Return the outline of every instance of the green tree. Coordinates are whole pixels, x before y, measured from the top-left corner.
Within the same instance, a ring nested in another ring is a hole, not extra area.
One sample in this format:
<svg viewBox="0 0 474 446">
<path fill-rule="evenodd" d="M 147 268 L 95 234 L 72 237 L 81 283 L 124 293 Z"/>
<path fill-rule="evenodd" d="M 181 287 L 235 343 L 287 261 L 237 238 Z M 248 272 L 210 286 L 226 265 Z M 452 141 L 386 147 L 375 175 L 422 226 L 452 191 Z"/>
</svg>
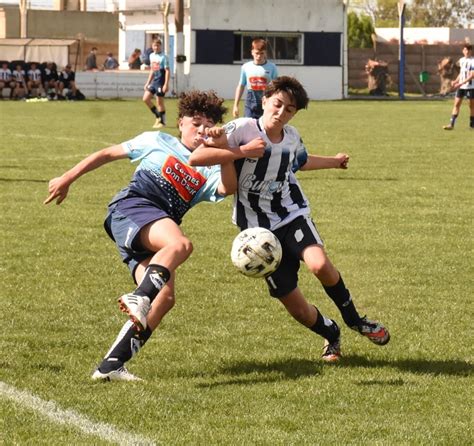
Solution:
<svg viewBox="0 0 474 446">
<path fill-rule="evenodd" d="M 371 18 L 367 15 L 363 15 L 359 16 L 354 12 L 350 12 L 348 15 L 348 44 L 350 48 L 371 48 L 373 44 L 372 41 L 372 36 L 375 32 L 372 22 Z"/>
<path fill-rule="evenodd" d="M 410 6 L 410 26 L 425 27 L 462 27 L 469 23 L 474 22 L 474 8 L 472 0 L 414 0 Z"/>
</svg>

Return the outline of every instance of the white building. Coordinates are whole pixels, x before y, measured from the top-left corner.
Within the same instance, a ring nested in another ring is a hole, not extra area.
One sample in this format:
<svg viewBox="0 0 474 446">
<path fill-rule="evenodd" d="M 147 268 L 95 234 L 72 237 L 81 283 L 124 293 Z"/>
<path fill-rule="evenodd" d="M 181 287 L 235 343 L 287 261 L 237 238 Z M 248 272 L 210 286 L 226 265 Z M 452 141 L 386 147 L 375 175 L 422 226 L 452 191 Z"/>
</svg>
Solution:
<svg viewBox="0 0 474 446">
<path fill-rule="evenodd" d="M 153 37 L 160 36 L 164 43 L 164 48 L 172 61 L 173 85 L 176 92 L 191 88 L 214 89 L 220 95 L 228 99 L 233 98 L 242 63 L 250 59 L 250 43 L 253 37 L 265 37 L 269 43 L 269 59 L 277 64 L 280 75 L 294 75 L 304 84 L 311 99 L 340 99 L 346 95 L 347 85 L 345 69 L 347 56 L 346 43 L 346 12 L 344 0 L 297 0 L 293 2 L 280 0 L 183 0 L 183 34 L 177 33 L 175 22 L 175 7 L 179 1 L 135 0 L 109 1 L 119 11 L 119 56 L 122 68 L 127 68 L 127 58 L 136 47 L 143 51 L 150 46 Z M 79 73 L 82 90 L 87 90 L 87 83 L 95 85 L 95 94 L 100 96 L 101 77 L 108 73 Z M 137 96 L 142 95 L 145 73 L 129 73 L 134 75 L 138 85 Z M 127 75 L 127 95 L 135 96 L 133 83 Z M 113 80 L 108 79 L 108 91 L 114 91 Z M 121 72 L 110 76 L 123 79 Z M 94 81 L 86 77 L 95 76 Z M 142 74 L 138 80 L 136 74 Z"/>
</svg>

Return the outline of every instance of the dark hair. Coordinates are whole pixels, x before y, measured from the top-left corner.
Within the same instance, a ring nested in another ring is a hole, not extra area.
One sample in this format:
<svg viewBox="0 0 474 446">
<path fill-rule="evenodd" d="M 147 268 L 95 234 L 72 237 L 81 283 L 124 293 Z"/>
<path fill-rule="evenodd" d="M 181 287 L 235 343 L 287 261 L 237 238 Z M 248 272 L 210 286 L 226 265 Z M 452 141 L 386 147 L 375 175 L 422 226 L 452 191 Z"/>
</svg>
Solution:
<svg viewBox="0 0 474 446">
<path fill-rule="evenodd" d="M 227 111 L 227 107 L 223 106 L 224 99 L 217 96 L 216 92 L 212 90 L 208 91 L 191 90 L 191 91 L 181 93 L 179 97 L 178 112 L 178 118 L 181 118 L 185 116 L 192 117 L 197 114 L 201 114 L 205 116 L 209 119 L 212 119 L 214 123 L 219 123 L 223 121 L 223 117 Z"/>
<path fill-rule="evenodd" d="M 269 98 L 279 92 L 285 92 L 291 97 L 295 100 L 297 110 L 307 108 L 309 100 L 308 96 L 306 91 L 300 82 L 295 78 L 287 76 L 280 76 L 271 81 L 268 85 L 265 92 L 265 97 Z"/>
<path fill-rule="evenodd" d="M 469 51 L 472 51 L 472 45 L 467 43 L 465 44 L 464 44 L 463 48 L 465 48 Z"/>
</svg>

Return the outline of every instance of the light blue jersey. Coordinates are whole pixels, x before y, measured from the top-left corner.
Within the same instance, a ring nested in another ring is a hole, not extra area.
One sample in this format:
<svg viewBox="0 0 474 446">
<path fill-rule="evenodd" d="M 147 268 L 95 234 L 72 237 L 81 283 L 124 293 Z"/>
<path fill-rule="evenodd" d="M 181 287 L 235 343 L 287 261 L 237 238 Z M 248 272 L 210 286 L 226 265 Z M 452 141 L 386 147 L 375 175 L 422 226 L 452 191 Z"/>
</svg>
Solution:
<svg viewBox="0 0 474 446">
<path fill-rule="evenodd" d="M 165 70 L 169 68 L 169 64 L 168 57 L 163 53 L 154 53 L 154 52 L 150 54 L 150 65 L 153 72 L 153 83 L 160 87 L 164 86 L 165 78 Z"/>
<path fill-rule="evenodd" d="M 191 152 L 176 138 L 168 134 L 160 132 L 145 132 L 130 140 L 121 144 L 132 162 L 140 162 L 129 185 L 115 196 L 112 203 L 129 196 L 143 197 L 154 202 L 159 207 L 165 211 L 179 224 L 184 214 L 193 206 L 202 201 L 220 202 L 224 197 L 218 194 L 217 190 L 221 181 L 220 166 L 202 167 L 192 167 L 188 163 Z"/>
</svg>

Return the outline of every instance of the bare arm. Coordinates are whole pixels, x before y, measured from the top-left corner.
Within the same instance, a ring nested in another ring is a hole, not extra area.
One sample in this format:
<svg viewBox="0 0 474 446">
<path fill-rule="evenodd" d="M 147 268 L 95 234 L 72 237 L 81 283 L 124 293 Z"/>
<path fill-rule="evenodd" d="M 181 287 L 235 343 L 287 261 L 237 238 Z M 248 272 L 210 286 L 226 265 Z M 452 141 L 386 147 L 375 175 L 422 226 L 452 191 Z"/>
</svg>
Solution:
<svg viewBox="0 0 474 446">
<path fill-rule="evenodd" d="M 266 145 L 262 138 L 257 138 L 250 141 L 246 144 L 236 148 L 224 147 L 216 147 L 202 146 L 194 150 L 191 155 L 188 163 L 193 166 L 205 166 L 228 163 L 243 158 L 261 158 L 264 153 Z"/>
<path fill-rule="evenodd" d="M 56 204 L 60 204 L 67 196 L 70 185 L 81 176 L 88 172 L 93 170 L 107 163 L 120 159 L 126 158 L 127 156 L 124 149 L 121 145 L 115 145 L 96 152 L 90 155 L 81 161 L 61 176 L 50 180 L 48 189 L 49 195 L 44 202 L 45 205 L 56 199 Z"/>
<path fill-rule="evenodd" d="M 240 85 L 240 82 L 239 84 L 236 88 L 235 92 L 233 110 L 233 117 L 238 119 L 239 115 L 239 102 L 245 88 L 244 86 Z"/>
<path fill-rule="evenodd" d="M 168 91 L 169 85 L 170 70 L 168 68 L 166 69 L 165 70 L 165 80 L 162 89 L 163 93 L 165 93 Z"/>
<path fill-rule="evenodd" d="M 310 170 L 326 169 L 333 168 L 338 168 L 347 169 L 347 165 L 349 160 L 349 156 L 343 153 L 339 153 L 334 156 L 327 156 L 309 155 L 306 163 L 299 169 L 303 171 Z"/>
<path fill-rule="evenodd" d="M 146 82 L 144 86 L 144 90 L 147 90 L 147 88 L 149 85 L 152 79 L 154 73 L 152 69 L 150 68 L 148 77 Z"/>
<path fill-rule="evenodd" d="M 233 162 L 229 162 L 221 165 L 221 182 L 218 187 L 218 194 L 225 196 L 234 194 L 237 189 L 238 184 L 236 171 Z"/>
</svg>

